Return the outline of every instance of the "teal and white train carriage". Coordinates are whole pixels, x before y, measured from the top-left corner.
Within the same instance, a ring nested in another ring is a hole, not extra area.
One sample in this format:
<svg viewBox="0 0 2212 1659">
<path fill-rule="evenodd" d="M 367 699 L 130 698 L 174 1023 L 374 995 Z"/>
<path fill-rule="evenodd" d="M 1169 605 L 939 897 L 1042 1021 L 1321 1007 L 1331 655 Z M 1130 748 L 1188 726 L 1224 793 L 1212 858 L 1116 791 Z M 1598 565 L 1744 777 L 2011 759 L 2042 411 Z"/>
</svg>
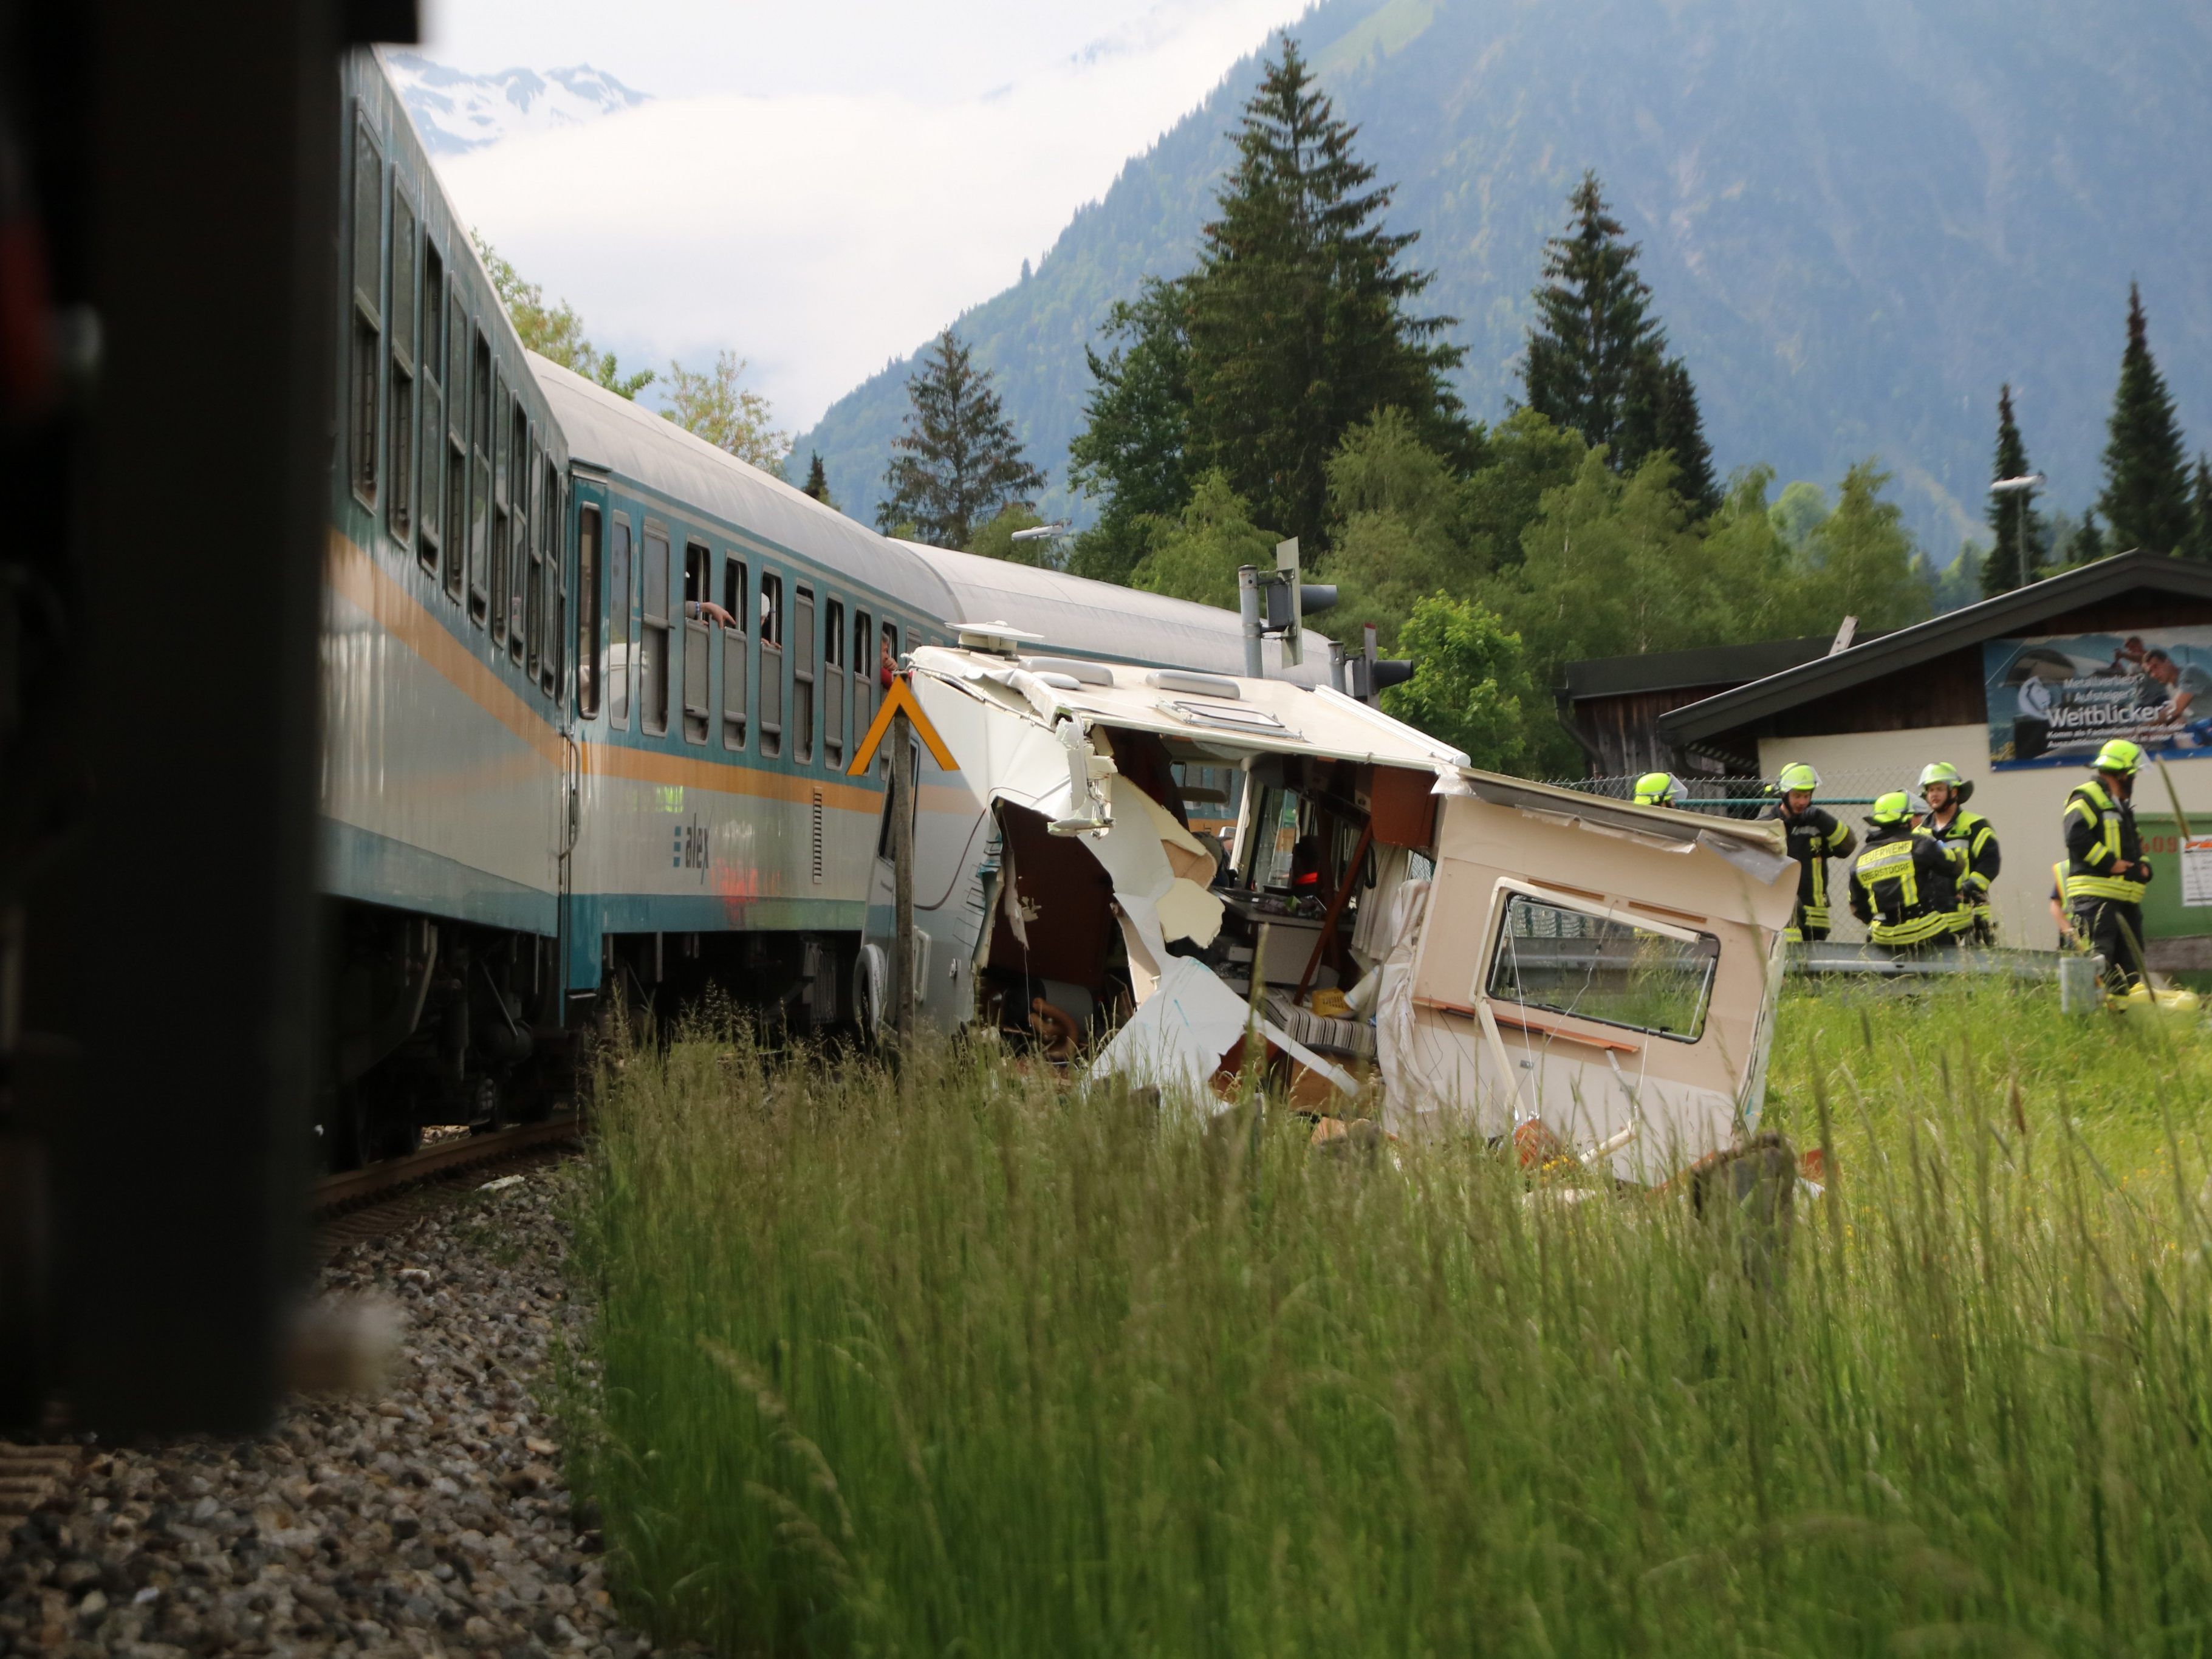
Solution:
<svg viewBox="0 0 2212 1659">
<path fill-rule="evenodd" d="M 1087 658 L 1233 673 L 1243 663 L 1237 618 L 1214 609 L 886 538 L 629 402 L 524 350 L 375 54 L 348 58 L 331 526 L 326 555 L 322 826 L 333 1000 L 322 1133 L 336 1164 L 406 1151 L 426 1124 L 489 1125 L 546 1110 L 569 1087 L 571 1035 L 613 988 L 665 1009 L 710 984 L 808 1029 L 868 1023 L 881 1000 L 881 963 L 866 949 L 890 762 L 848 772 L 883 691 L 881 665 L 981 619 Z M 964 892 L 983 848 L 961 841 L 917 876 L 921 894 Z M 920 754 L 918 810 L 975 819 L 971 801 Z M 1325 678 L 1326 642 L 1310 635 L 1305 678 Z"/>
</svg>

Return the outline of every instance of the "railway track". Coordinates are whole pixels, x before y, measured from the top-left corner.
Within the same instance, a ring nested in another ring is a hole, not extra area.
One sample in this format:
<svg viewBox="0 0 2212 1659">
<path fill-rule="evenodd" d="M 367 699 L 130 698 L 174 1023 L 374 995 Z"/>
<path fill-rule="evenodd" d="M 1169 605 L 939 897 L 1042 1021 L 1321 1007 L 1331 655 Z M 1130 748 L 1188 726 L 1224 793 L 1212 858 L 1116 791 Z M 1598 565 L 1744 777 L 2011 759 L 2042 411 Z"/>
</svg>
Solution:
<svg viewBox="0 0 2212 1659">
<path fill-rule="evenodd" d="M 580 1140 L 583 1121 L 573 1114 L 488 1134 L 458 1137 L 404 1157 L 319 1178 L 311 1200 L 317 1261 L 325 1264 L 344 1247 L 379 1237 L 413 1220 L 463 1176 L 493 1176 L 512 1167 L 535 1164 Z"/>
</svg>

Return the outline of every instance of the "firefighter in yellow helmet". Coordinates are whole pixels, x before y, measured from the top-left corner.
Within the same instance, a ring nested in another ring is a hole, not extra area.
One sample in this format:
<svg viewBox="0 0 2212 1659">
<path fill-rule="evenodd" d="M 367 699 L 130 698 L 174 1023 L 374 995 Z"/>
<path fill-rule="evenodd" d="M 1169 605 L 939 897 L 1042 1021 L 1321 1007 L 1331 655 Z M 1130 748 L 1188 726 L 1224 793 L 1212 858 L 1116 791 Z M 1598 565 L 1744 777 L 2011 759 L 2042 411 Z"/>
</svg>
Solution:
<svg viewBox="0 0 2212 1659">
<path fill-rule="evenodd" d="M 1813 794 L 1820 786 L 1820 777 L 1812 766 L 1800 763 L 1784 766 L 1776 783 L 1779 800 L 1765 816 L 1784 826 L 1788 854 L 1800 864 L 1798 900 L 1784 937 L 1791 941 L 1826 939 L 1832 924 L 1827 865 L 1829 859 L 1850 857 L 1856 843 L 1854 834 L 1827 811 L 1814 804 Z"/>
<path fill-rule="evenodd" d="M 2108 986 L 2123 992 L 2141 981 L 2144 974 L 2142 901 L 2154 873 L 2143 855 L 2131 804 L 2133 781 L 2142 763 L 2142 750 L 2131 741 L 2114 738 L 2105 744 L 2093 763 L 2095 775 L 2070 792 L 2062 817 L 2067 854 L 2065 895 L 2077 934 L 2106 961 Z"/>
<path fill-rule="evenodd" d="M 1939 839 L 1916 832 L 1911 799 L 1901 790 L 1877 797 L 1869 815 L 1869 834 L 1851 865 L 1847 894 L 1851 913 L 1868 926 L 1871 942 L 1893 951 L 1919 952 L 1955 945 L 1959 877 L 1965 872 L 1966 855 Z"/>
<path fill-rule="evenodd" d="M 1928 810 L 1920 821 L 1919 833 L 1935 837 L 1965 855 L 1966 868 L 1958 883 L 1959 906 L 1956 928 L 1963 943 L 1991 946 L 1997 937 L 1990 901 L 1990 890 L 2001 868 L 2001 848 L 1987 819 L 1964 808 L 1973 787 L 1950 763 L 1938 762 L 1924 767 L 1919 776 L 1920 793 Z"/>
<path fill-rule="evenodd" d="M 1667 772 L 1652 772 L 1645 775 L 1638 780 L 1634 791 L 1634 802 L 1638 804 L 1669 807 L 1679 806 L 1686 797 L 1686 788 L 1678 778 Z"/>
</svg>

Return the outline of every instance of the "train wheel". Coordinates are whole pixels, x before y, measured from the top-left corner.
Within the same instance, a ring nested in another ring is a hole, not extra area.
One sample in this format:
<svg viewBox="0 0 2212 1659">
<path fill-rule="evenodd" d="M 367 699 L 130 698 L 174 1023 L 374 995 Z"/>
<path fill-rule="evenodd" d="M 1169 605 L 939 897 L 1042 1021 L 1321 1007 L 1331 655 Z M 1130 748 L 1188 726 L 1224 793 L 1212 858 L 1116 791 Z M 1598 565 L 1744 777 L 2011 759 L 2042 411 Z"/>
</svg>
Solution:
<svg viewBox="0 0 2212 1659">
<path fill-rule="evenodd" d="M 361 1168 L 368 1155 L 367 1106 L 358 1085 L 343 1085 L 325 1096 L 322 1117 L 317 1127 L 323 1165 L 327 1172 L 338 1173 Z"/>
<path fill-rule="evenodd" d="M 473 1093 L 471 1128 L 471 1133 L 482 1134 L 498 1133 L 510 1126 L 507 1104 L 498 1079 L 487 1073 L 477 1079 Z"/>
</svg>

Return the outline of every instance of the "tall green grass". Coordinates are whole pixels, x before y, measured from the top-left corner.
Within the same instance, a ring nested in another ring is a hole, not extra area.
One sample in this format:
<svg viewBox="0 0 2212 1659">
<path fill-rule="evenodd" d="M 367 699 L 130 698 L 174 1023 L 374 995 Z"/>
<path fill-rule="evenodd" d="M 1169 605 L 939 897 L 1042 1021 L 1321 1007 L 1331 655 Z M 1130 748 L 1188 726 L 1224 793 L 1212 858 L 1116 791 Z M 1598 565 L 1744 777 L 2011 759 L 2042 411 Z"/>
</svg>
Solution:
<svg viewBox="0 0 2212 1659">
<path fill-rule="evenodd" d="M 580 1481 L 599 1500 L 625 1605 L 653 1631 L 747 1653 L 1092 1655 L 2057 1652 L 2193 1654 L 2212 1650 L 2212 1291 L 2199 1122 L 2211 1097 L 2195 1032 L 2131 1022 L 2061 1027 L 2045 997 L 1964 992 L 1916 1003 L 1792 997 L 1781 1027 L 1775 1110 L 1805 1145 L 1832 1139 L 1840 1179 L 1789 1227 L 1786 1273 L 1747 1275 L 1741 1245 L 1673 1195 L 1570 1203 L 1474 1145 L 1395 1148 L 1378 1158 L 1316 1153 L 1297 1121 L 1242 1114 L 1208 1125 L 1109 1095 L 1066 1093 L 967 1048 L 932 1051 L 898 1079 L 862 1063 L 772 1064 L 738 1033 L 698 1031 L 610 1075 L 582 1233 L 601 1305 L 579 1413 Z"/>
</svg>

